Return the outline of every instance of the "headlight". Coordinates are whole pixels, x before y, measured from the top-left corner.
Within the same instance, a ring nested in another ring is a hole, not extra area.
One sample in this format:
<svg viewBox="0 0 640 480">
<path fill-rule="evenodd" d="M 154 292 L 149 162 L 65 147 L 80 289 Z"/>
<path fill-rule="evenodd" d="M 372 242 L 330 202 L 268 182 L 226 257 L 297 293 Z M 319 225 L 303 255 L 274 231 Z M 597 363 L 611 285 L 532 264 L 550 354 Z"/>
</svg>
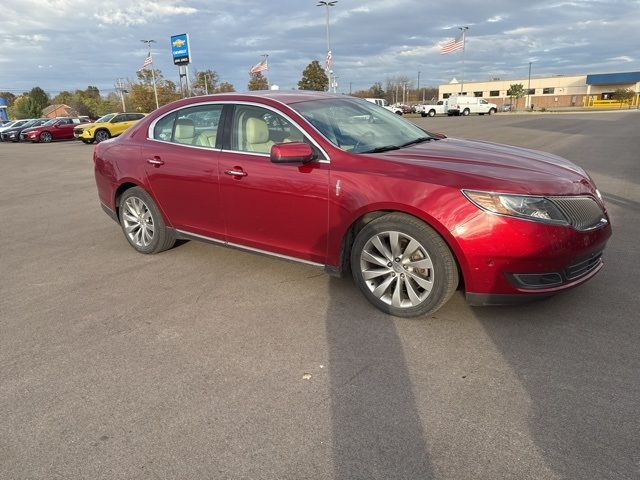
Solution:
<svg viewBox="0 0 640 480">
<path fill-rule="evenodd" d="M 545 223 L 549 223 L 563 225 L 570 225 L 566 218 L 554 203 L 544 197 L 539 196 L 519 195 L 463 190 L 463 194 L 473 203 L 481 209 L 497 214 L 528 219 Z"/>
</svg>

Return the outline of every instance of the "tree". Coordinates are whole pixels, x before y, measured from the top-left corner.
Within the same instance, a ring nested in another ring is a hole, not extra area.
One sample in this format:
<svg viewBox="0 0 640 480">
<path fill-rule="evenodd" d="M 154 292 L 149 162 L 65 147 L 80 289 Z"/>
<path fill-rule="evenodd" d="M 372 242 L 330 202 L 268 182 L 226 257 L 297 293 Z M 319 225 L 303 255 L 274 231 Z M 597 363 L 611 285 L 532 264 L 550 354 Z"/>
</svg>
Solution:
<svg viewBox="0 0 640 480">
<path fill-rule="evenodd" d="M 627 104 L 630 109 L 631 101 L 635 95 L 635 91 L 629 89 L 618 88 L 620 89 L 616 89 L 612 96 L 612 98 L 620 102 L 620 109 L 623 103 L 627 103 Z"/>
<path fill-rule="evenodd" d="M 236 92 L 234 87 L 231 83 L 227 82 L 221 82 L 217 88 L 216 93 Z"/>
<path fill-rule="evenodd" d="M 19 119 L 30 118 L 36 118 L 41 116 L 43 108 L 47 106 L 49 99 L 47 94 L 39 87 L 34 87 L 31 91 L 22 95 L 14 100 L 12 107 L 8 109 L 8 114 L 12 117 Z"/>
<path fill-rule="evenodd" d="M 269 87 L 267 78 L 262 75 L 262 72 L 258 72 L 250 74 L 250 79 L 248 83 L 248 90 L 252 91 L 257 90 L 267 90 Z"/>
<path fill-rule="evenodd" d="M 515 106 L 514 110 L 517 110 L 518 104 L 518 100 L 524 96 L 525 92 L 524 88 L 522 84 L 511 84 L 509 90 L 508 88 L 507 95 L 510 97 L 512 106 L 515 98 Z"/>
<path fill-rule="evenodd" d="M 363 98 L 385 98 L 385 93 L 380 82 L 375 82 L 369 89 L 356 91 L 350 95 Z"/>
<path fill-rule="evenodd" d="M 128 103 L 128 110 L 147 113 L 155 110 L 156 106 L 152 81 L 152 74 L 150 70 L 147 69 L 137 72 L 138 82 L 129 82 L 129 93 L 125 98 L 125 102 Z M 157 69 L 154 70 L 159 104 L 161 106 L 179 99 L 181 95 L 177 90 L 176 84 L 172 81 L 164 79 L 161 71 Z"/>
<path fill-rule="evenodd" d="M 210 69 L 202 71 L 195 71 L 194 76 L 191 82 L 191 90 L 196 95 L 203 95 L 208 92 L 210 94 L 215 92 L 216 90 L 219 79 L 219 75 L 213 70 Z"/>
<path fill-rule="evenodd" d="M 298 84 L 299 89 L 304 90 L 325 91 L 328 89 L 329 79 L 320 65 L 319 60 L 314 60 L 306 67 L 302 73 L 302 77 Z"/>
<path fill-rule="evenodd" d="M 71 103 L 73 96 L 72 92 L 66 91 L 60 91 L 52 100 L 52 104 L 67 104 L 67 105 Z"/>
<path fill-rule="evenodd" d="M 29 93 L 29 97 L 30 97 L 33 103 L 32 108 L 33 117 L 38 117 L 41 115 L 42 111 L 49 103 L 49 97 L 45 91 L 39 87 L 33 87 Z"/>
</svg>

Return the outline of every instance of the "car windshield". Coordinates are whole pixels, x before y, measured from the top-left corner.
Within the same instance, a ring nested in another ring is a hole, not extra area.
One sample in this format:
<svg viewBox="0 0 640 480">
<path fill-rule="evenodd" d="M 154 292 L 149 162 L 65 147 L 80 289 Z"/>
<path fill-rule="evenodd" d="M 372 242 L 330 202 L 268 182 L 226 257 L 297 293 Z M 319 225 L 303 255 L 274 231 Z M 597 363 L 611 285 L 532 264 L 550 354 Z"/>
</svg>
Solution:
<svg viewBox="0 0 640 480">
<path fill-rule="evenodd" d="M 110 120 L 116 115 L 112 113 L 111 114 L 107 114 L 97 119 L 95 123 L 99 123 L 111 121 Z"/>
<path fill-rule="evenodd" d="M 24 127 L 30 127 L 38 125 L 39 120 L 35 119 L 36 120 L 31 120 L 22 125 Z"/>
<path fill-rule="evenodd" d="M 289 105 L 300 114 L 332 143 L 343 150 L 355 153 L 371 153 L 402 148 L 411 145 L 435 139 L 434 137 L 392 112 L 367 101 L 351 97 L 305 101 Z"/>
</svg>

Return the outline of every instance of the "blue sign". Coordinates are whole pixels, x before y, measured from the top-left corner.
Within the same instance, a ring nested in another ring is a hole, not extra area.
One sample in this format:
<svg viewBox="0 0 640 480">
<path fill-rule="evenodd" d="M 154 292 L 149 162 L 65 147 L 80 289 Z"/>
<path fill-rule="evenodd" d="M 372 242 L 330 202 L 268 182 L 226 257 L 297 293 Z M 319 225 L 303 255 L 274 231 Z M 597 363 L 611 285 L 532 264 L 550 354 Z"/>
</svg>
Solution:
<svg viewBox="0 0 640 480">
<path fill-rule="evenodd" d="M 171 47 L 173 59 L 175 65 L 185 65 L 190 63 L 190 54 L 189 41 L 188 34 L 184 33 L 186 34 L 182 34 L 171 36 Z"/>
</svg>

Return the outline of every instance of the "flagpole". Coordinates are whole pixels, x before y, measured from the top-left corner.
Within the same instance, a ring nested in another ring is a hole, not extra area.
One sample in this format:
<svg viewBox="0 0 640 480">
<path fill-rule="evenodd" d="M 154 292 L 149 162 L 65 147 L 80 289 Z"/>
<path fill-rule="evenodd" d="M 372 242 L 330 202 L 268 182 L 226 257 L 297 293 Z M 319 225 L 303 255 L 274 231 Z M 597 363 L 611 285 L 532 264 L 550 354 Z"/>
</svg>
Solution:
<svg viewBox="0 0 640 480">
<path fill-rule="evenodd" d="M 464 84 L 465 64 L 465 60 L 466 38 L 466 30 L 470 29 L 469 28 L 468 26 L 463 26 L 465 27 L 458 27 L 462 32 L 463 47 L 462 50 L 462 69 L 461 82 L 460 93 L 462 94 L 464 90 Z"/>
<path fill-rule="evenodd" d="M 152 79 L 153 86 L 154 90 L 155 101 L 157 110 L 159 107 L 158 97 L 156 83 L 153 61 L 151 61 Z M 151 48 L 151 43 L 156 43 L 155 40 L 150 39 L 152 40 L 140 40 L 147 45 L 148 49 L 148 57 L 152 59 Z"/>
</svg>

